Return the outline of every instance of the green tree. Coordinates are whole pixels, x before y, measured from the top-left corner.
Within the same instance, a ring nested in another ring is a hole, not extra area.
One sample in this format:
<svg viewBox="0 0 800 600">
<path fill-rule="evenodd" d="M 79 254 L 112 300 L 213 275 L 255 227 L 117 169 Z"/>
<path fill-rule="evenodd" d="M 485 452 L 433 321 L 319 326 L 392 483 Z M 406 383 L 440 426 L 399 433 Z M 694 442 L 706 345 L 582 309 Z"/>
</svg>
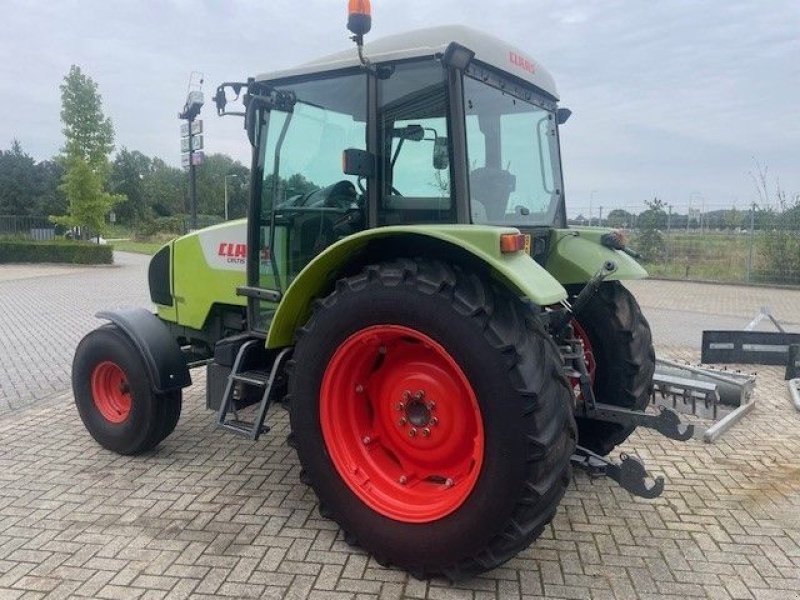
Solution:
<svg viewBox="0 0 800 600">
<path fill-rule="evenodd" d="M 97 84 L 73 64 L 60 87 L 62 103 L 61 117 L 64 127 L 65 142 L 60 160 L 66 170 L 60 188 L 65 194 L 69 203 L 66 216 L 54 217 L 53 221 L 70 227 L 83 226 L 98 234 L 105 230 L 105 216 L 123 197 L 109 193 L 104 190 L 110 169 L 108 156 L 113 149 L 114 132 L 111 120 L 103 114 L 102 101 Z"/>
<path fill-rule="evenodd" d="M 23 151 L 20 142 L 15 139 L 12 143 L 11 149 L 7 151 L 0 151 L 0 214 L 13 215 L 28 215 L 33 202 L 37 184 L 36 175 L 36 165 L 34 159 Z"/>
<path fill-rule="evenodd" d="M 609 212 L 606 222 L 607 226 L 614 228 L 619 228 L 630 227 L 633 222 L 633 215 L 627 211 L 620 209 L 614 209 Z"/>
<path fill-rule="evenodd" d="M 743 214 L 734 207 L 729 210 L 725 211 L 724 220 L 724 224 L 725 228 L 730 229 L 737 229 L 741 227 L 743 223 Z"/>
<path fill-rule="evenodd" d="M 637 239 L 637 249 L 643 256 L 645 262 L 654 262 L 663 260 L 666 249 L 664 238 L 660 230 L 666 226 L 667 216 L 664 209 L 666 205 L 660 198 L 655 198 L 651 201 L 646 201 L 645 205 L 649 208 L 640 214 L 637 220 L 637 226 L 639 230 L 639 235 Z"/>
<path fill-rule="evenodd" d="M 144 186 L 145 202 L 155 215 L 162 217 L 186 213 L 186 200 L 188 185 L 186 176 L 180 169 L 167 165 L 164 161 L 158 158 L 151 159 L 150 171 L 143 181 Z"/>
<path fill-rule="evenodd" d="M 25 216 L 32 215 L 63 214 L 66 207 L 66 201 L 62 193 L 57 190 L 59 182 L 64 170 L 53 161 L 44 161 L 36 163 L 32 157 L 25 153 L 19 141 L 13 140 L 10 150 L 4 151 L 0 150 L 0 214 Z"/>
<path fill-rule="evenodd" d="M 109 180 L 109 187 L 115 193 L 126 196 L 114 209 L 119 222 L 128 225 L 134 225 L 139 221 L 149 217 L 152 209 L 148 205 L 145 191 L 146 185 L 146 179 L 150 176 L 152 160 L 139 151 L 129 151 L 124 147 L 117 155 L 112 165 Z"/>
</svg>

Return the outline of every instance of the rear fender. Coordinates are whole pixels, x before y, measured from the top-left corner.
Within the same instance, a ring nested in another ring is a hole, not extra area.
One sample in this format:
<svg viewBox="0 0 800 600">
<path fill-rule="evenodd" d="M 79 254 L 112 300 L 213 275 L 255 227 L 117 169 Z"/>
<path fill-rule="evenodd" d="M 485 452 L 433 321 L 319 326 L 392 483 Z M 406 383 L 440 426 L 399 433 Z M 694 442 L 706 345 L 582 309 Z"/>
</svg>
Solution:
<svg viewBox="0 0 800 600">
<path fill-rule="evenodd" d="M 553 230 L 550 246 L 551 250 L 546 261 L 546 269 L 563 285 L 585 283 L 600 269 L 604 262 L 610 260 L 615 262 L 617 270 L 605 280 L 630 280 L 647 278 L 647 271 L 625 252 L 608 248 L 601 244 L 601 237 L 611 230 L 596 228 L 571 228 Z"/>
<path fill-rule="evenodd" d="M 312 301 L 329 293 L 336 281 L 357 263 L 373 262 L 393 257 L 434 256 L 440 258 L 452 256 L 474 265 L 476 261 L 496 279 L 522 298 L 541 306 L 558 303 L 568 296 L 562 285 L 528 255 L 522 252 L 503 255 L 500 251 L 500 236 L 505 233 L 518 233 L 517 229 L 472 225 L 422 225 L 381 227 L 364 231 L 346 238 L 329 247 L 304 268 L 287 289 L 271 323 L 266 342 L 268 349 L 292 345 L 295 330 L 310 316 Z M 380 242 L 381 253 L 373 253 L 376 242 Z M 364 254 L 369 245 L 369 256 Z"/>
<path fill-rule="evenodd" d="M 146 366 L 153 389 L 158 393 L 181 389 L 192 384 L 187 363 L 180 348 L 164 323 L 152 313 L 142 308 L 128 308 L 111 311 L 104 311 L 97 313 L 96 317 L 110 321 L 119 327 L 132 342 L 139 352 Z"/>
</svg>

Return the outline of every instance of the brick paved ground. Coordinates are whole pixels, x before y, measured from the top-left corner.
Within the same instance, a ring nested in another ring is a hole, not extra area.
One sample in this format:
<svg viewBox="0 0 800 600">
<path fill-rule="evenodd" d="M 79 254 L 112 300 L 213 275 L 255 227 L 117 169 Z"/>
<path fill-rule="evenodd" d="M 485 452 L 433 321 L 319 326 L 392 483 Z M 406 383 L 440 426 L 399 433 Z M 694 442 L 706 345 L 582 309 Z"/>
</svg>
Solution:
<svg viewBox="0 0 800 600">
<path fill-rule="evenodd" d="M 0 365 L 0 410 L 25 406 L 69 388 L 72 357 L 76 344 L 86 333 L 101 323 L 93 316 L 98 310 L 128 306 L 150 306 L 146 280 L 146 266 L 150 257 L 135 254 L 115 253 L 116 265 L 111 267 L 76 267 L 72 266 L 0 265 Z"/>
<path fill-rule="evenodd" d="M 527 597 L 612 599 L 713 598 L 800 599 L 800 415 L 790 407 L 779 368 L 759 368 L 756 410 L 715 445 L 671 442 L 646 431 L 636 433 L 624 449 L 642 457 L 653 472 L 667 475 L 665 495 L 653 501 L 635 499 L 610 482 L 576 475 L 556 518 L 536 544 L 500 569 L 454 587 L 442 581 L 420 582 L 383 567 L 345 544 L 335 526 L 318 515 L 314 494 L 300 482 L 296 454 L 284 443 L 289 423 L 279 408 L 269 416 L 275 430 L 254 444 L 215 430 L 203 405 L 203 377 L 185 395 L 184 414 L 175 432 L 158 450 L 139 458 L 121 457 L 102 450 L 85 433 L 67 391 L 53 395 L 59 384 L 63 391 L 74 341 L 94 323 L 89 316 L 97 305 L 137 304 L 126 300 L 142 295 L 143 281 L 122 282 L 123 274 L 144 270 L 134 265 L 113 271 L 118 280 L 113 290 L 95 270 L 46 279 L 53 301 L 35 304 L 42 321 L 28 359 L 42 371 L 51 359 L 62 375 L 52 378 L 48 397 L 22 410 L 0 412 L 0 599 L 53 597 L 144 598 L 218 597 L 315 598 L 508 598 Z M 643 281 L 634 285 L 660 340 L 672 335 L 658 352 L 678 359 L 697 356 L 688 344 L 695 319 L 707 325 L 725 317 L 746 322 L 762 300 L 758 297 L 744 298 L 740 288 L 720 287 L 725 298 L 716 314 L 706 286 Z M 14 343 L 6 312 L 0 318 L 3 372 Z M 772 303 L 796 311 L 798 293 L 767 291 L 763 292 Z M 32 279 L 7 283 L 26 291 L 28 307 L 38 301 Z M 54 331 L 58 331 L 65 348 L 47 349 Z M 64 302 L 81 315 L 64 324 Z M 688 299 L 678 311 L 668 298 Z M 75 292 L 75 276 L 85 289 Z M 98 299 L 97 289 L 113 296 Z"/>
</svg>

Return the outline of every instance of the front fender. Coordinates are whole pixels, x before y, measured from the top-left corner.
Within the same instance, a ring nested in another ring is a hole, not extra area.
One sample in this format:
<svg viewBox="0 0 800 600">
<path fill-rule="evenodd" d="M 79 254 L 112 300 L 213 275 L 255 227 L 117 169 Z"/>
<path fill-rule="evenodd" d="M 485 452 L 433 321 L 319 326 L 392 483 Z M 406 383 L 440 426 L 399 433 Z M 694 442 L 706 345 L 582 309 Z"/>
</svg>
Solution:
<svg viewBox="0 0 800 600">
<path fill-rule="evenodd" d="M 550 245 L 551 249 L 546 262 L 546 269 L 563 285 L 585 283 L 598 271 L 605 261 L 612 260 L 617 264 L 617 270 L 606 280 L 629 280 L 647 278 L 647 271 L 626 253 L 608 248 L 601 244 L 600 238 L 611 230 L 596 228 L 570 228 L 553 231 Z"/>
<path fill-rule="evenodd" d="M 548 305 L 558 303 L 568 296 L 562 285 L 528 255 L 524 253 L 504 254 L 500 253 L 500 236 L 505 233 L 518 233 L 517 229 L 500 227 L 469 225 L 418 225 L 381 227 L 360 232 L 333 244 L 312 260 L 294 280 L 284 294 L 271 323 L 266 342 L 268 348 L 277 348 L 293 344 L 294 331 L 309 317 L 311 301 L 324 295 L 331 289 L 339 273 L 367 248 L 368 243 L 377 239 L 388 240 L 395 237 L 406 242 L 415 238 L 437 241 L 449 250 L 464 254 L 472 260 L 477 259 L 487 266 L 493 275 L 520 296 L 538 305 Z"/>
<path fill-rule="evenodd" d="M 153 389 L 159 393 L 168 392 L 190 386 L 192 382 L 186 360 L 178 344 L 164 323 L 154 314 L 144 308 L 124 308 L 119 310 L 98 312 L 96 317 L 110 321 L 120 328 L 132 342 L 140 354 L 148 372 Z"/>
</svg>

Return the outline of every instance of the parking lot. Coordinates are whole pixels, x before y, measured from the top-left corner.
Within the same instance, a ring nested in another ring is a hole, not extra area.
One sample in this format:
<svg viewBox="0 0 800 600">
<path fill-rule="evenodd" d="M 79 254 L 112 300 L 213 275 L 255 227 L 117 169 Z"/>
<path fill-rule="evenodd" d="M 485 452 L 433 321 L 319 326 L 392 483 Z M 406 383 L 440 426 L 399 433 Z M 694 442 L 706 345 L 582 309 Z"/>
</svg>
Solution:
<svg viewBox="0 0 800 600">
<path fill-rule="evenodd" d="M 611 482 L 576 474 L 554 522 L 533 546 L 496 571 L 453 586 L 444 581 L 418 582 L 402 572 L 384 568 L 345 543 L 336 525 L 319 516 L 314 493 L 299 481 L 299 465 L 294 451 L 285 444 L 289 421 L 279 408 L 267 418 L 274 429 L 255 444 L 216 430 L 204 406 L 203 374 L 184 395 L 184 412 L 175 433 L 151 454 L 134 458 L 117 456 L 98 447 L 85 432 L 72 403 L 69 380 L 72 351 L 81 336 L 98 323 L 91 315 L 101 308 L 148 304 L 144 257 L 118 254 L 118 266 L 107 268 L 19 268 L 0 275 L 0 356 L 0 598 L 83 597 L 112 598 L 249 597 L 284 598 L 528 598 L 612 599 L 715 598 L 800 599 L 800 416 L 787 399 L 781 368 L 759 367 L 755 410 L 714 445 L 674 442 L 641 430 L 623 448 L 641 457 L 653 473 L 666 475 L 666 491 L 658 500 L 637 500 Z M 800 291 L 655 281 L 630 283 L 652 324 L 659 355 L 696 361 L 702 328 L 744 327 L 764 303 L 792 330 L 800 330 Z"/>
</svg>

